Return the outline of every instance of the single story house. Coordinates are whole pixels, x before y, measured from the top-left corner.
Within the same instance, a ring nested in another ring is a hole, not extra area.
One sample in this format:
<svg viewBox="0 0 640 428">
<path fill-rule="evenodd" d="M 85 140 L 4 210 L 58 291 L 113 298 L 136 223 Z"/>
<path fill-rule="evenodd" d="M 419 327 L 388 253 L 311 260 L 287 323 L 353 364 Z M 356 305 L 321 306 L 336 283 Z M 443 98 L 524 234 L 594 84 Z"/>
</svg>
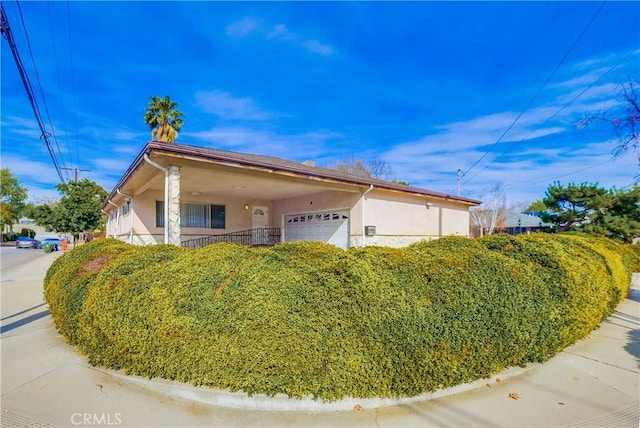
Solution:
<svg viewBox="0 0 640 428">
<path fill-rule="evenodd" d="M 469 236 L 469 208 L 481 202 L 476 200 L 314 166 L 311 162 L 300 163 L 274 157 L 240 153 L 180 144 L 153 142 L 147 143 L 117 184 L 102 207 L 106 220 L 106 236 L 141 245 L 163 243 L 187 246 L 199 246 L 218 241 L 242 242 L 254 245 L 270 245 L 282 241 L 309 240 L 326 242 L 342 248 L 369 245 L 404 246 L 417 241 L 433 239 L 448 235 Z"/>
<path fill-rule="evenodd" d="M 534 232 L 553 227 L 554 223 L 549 223 L 543 222 L 541 218 L 530 213 L 509 212 L 511 211 L 505 213 L 505 219 L 502 231 L 513 235 Z"/>
</svg>

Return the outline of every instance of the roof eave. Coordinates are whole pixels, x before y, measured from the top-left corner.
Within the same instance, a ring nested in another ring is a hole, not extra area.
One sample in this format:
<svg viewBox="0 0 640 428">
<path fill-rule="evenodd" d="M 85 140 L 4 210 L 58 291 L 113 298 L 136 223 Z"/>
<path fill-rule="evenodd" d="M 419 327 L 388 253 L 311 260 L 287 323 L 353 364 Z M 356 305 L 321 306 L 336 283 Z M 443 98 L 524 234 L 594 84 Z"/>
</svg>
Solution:
<svg viewBox="0 0 640 428">
<path fill-rule="evenodd" d="M 429 197 L 446 201 L 456 202 L 471 205 L 480 205 L 481 201 L 465 197 L 455 196 L 416 187 L 397 184 L 376 179 L 368 179 L 364 177 L 343 174 L 323 168 L 311 167 L 302 164 L 298 167 L 294 166 L 284 166 L 264 161 L 243 159 L 218 153 L 211 153 L 194 146 L 172 144 L 149 141 L 120 179 L 103 205 L 103 210 L 108 205 L 110 200 L 117 194 L 117 190 L 122 188 L 144 161 L 144 154 L 151 155 L 153 151 L 176 155 L 187 156 L 219 162 L 232 163 L 242 166 L 246 166 L 273 171 L 278 171 L 296 174 L 307 178 L 328 180 L 368 187 L 372 185 L 376 188 Z"/>
</svg>

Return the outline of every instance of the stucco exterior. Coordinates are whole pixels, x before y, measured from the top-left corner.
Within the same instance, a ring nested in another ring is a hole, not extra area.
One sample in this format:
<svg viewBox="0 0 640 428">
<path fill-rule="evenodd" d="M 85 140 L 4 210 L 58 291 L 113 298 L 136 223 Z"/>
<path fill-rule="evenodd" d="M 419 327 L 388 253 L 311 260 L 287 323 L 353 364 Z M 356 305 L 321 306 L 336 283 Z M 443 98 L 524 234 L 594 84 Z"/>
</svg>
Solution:
<svg viewBox="0 0 640 428">
<path fill-rule="evenodd" d="M 377 180 L 359 177 L 273 158 L 231 153 L 185 146 L 149 143 L 120 181 L 102 208 L 107 220 L 107 236 L 140 245 L 168 242 L 177 246 L 186 240 L 252 229 L 256 220 L 253 214 L 255 206 L 266 216 L 259 218 L 267 222 L 259 227 L 280 228 L 285 241 L 287 227 L 285 220 L 295 215 L 308 214 L 300 221 L 340 213 L 341 233 L 347 230 L 343 247 L 369 245 L 403 246 L 422 240 L 429 240 L 449 235 L 469 236 L 469 207 L 477 205 L 477 201 Z M 213 213 L 224 216 L 224 221 L 215 224 L 212 216 L 209 227 L 191 227 L 181 224 L 181 204 Z M 375 226 L 375 235 L 364 236 L 364 226 Z M 161 210 L 168 206 L 168 216 Z M 168 229 L 163 223 L 168 217 Z"/>
</svg>

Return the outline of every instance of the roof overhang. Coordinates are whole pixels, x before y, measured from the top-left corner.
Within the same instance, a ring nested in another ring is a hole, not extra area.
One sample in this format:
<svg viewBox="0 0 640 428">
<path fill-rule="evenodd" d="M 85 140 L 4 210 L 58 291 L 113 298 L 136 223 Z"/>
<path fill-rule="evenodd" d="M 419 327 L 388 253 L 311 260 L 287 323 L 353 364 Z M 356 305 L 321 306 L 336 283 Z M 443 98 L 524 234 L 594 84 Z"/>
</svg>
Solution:
<svg viewBox="0 0 640 428">
<path fill-rule="evenodd" d="M 155 142 L 148 142 L 115 186 L 102 208 L 106 210 L 110 205 L 109 201 L 119 202 L 122 193 L 136 195 L 151 189 L 162 190 L 164 185 L 164 173 L 144 160 L 145 155 L 154 162 L 164 167 L 171 165 L 181 167 L 181 194 L 194 194 L 231 195 L 236 197 L 257 198 L 276 200 L 333 190 L 352 192 L 362 192 L 371 187 L 404 194 L 409 194 L 471 206 L 480 205 L 480 201 L 419 188 L 345 173 L 330 169 L 311 166 L 277 158 L 224 151 L 193 146 Z"/>
</svg>

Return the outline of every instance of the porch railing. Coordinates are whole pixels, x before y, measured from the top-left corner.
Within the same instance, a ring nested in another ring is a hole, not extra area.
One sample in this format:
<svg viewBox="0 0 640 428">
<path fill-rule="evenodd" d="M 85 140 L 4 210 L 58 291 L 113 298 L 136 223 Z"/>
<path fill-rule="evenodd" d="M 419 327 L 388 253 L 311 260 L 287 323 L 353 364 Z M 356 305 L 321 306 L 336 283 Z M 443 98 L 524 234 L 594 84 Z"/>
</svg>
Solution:
<svg viewBox="0 0 640 428">
<path fill-rule="evenodd" d="M 216 235 L 207 236 L 199 238 L 182 241 L 180 246 L 188 248 L 200 248 L 214 243 L 223 242 L 236 243 L 234 244 L 253 246 L 273 246 L 281 241 L 281 228 L 258 228 Z"/>
</svg>

